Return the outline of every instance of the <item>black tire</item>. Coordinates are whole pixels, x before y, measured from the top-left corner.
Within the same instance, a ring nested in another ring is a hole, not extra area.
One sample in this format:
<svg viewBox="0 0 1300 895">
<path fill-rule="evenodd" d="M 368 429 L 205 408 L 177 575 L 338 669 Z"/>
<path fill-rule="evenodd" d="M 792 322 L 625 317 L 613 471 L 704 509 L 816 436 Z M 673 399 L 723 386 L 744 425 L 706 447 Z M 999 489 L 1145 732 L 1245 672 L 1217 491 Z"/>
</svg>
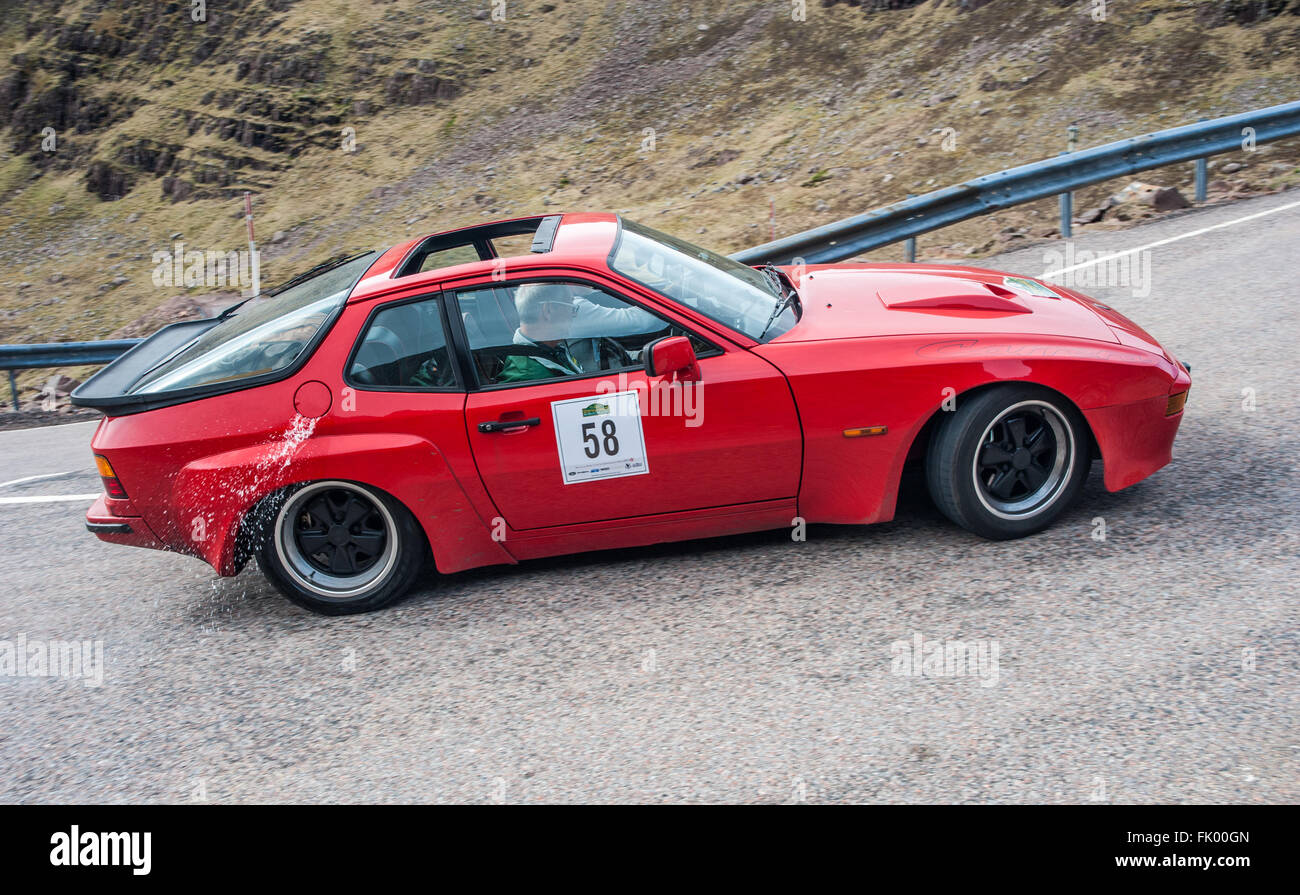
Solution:
<svg viewBox="0 0 1300 895">
<path fill-rule="evenodd" d="M 1022 537 L 1045 529 L 1069 507 L 1083 486 L 1091 460 L 1090 431 L 1078 410 L 1060 395 L 1045 388 L 1027 384 L 1005 384 L 957 401 L 957 410 L 945 413 L 933 431 L 926 459 L 927 485 L 938 509 L 953 522 L 983 537 L 1000 540 Z"/>
<path fill-rule="evenodd" d="M 388 494 L 358 483 L 339 480 L 326 480 L 303 484 L 280 496 L 266 509 L 264 535 L 258 553 L 258 564 L 264 574 L 291 602 L 322 615 L 342 615 L 373 611 L 396 601 L 410 589 L 424 567 L 428 552 L 425 536 L 411 513 Z"/>
</svg>

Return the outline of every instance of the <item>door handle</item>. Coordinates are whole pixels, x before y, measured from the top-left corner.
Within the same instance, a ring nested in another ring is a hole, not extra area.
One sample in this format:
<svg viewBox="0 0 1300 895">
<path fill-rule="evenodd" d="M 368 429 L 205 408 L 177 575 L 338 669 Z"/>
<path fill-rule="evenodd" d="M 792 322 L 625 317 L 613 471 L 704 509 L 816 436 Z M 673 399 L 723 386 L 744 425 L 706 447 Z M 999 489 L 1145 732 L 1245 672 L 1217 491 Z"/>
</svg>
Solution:
<svg viewBox="0 0 1300 895">
<path fill-rule="evenodd" d="M 535 426 L 540 425 L 541 419 L 533 416 L 533 418 L 513 420 L 501 420 L 484 422 L 478 423 L 478 430 L 483 433 L 489 433 L 498 432 L 511 429 Z"/>
</svg>

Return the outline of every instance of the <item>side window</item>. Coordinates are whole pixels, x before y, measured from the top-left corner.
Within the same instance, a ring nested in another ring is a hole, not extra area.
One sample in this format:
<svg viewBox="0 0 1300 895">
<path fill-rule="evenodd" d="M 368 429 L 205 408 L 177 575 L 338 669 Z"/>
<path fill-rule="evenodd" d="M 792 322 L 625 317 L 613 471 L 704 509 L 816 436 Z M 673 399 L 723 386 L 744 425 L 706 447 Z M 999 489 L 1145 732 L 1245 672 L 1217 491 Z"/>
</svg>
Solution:
<svg viewBox="0 0 1300 895">
<path fill-rule="evenodd" d="M 418 272 L 423 272 L 481 260 L 475 247 L 471 243 L 430 252 L 422 261 Z"/>
<path fill-rule="evenodd" d="M 348 372 L 351 380 L 365 388 L 455 389 L 457 385 L 449 349 L 444 330 L 437 296 L 385 306 L 371 318 L 351 362 Z"/>
<path fill-rule="evenodd" d="M 538 281 L 459 291 L 457 297 L 479 380 L 484 385 L 523 382 L 637 368 L 643 364 L 641 353 L 645 345 L 663 336 L 681 333 L 668 321 L 600 289 L 578 282 Z"/>
</svg>

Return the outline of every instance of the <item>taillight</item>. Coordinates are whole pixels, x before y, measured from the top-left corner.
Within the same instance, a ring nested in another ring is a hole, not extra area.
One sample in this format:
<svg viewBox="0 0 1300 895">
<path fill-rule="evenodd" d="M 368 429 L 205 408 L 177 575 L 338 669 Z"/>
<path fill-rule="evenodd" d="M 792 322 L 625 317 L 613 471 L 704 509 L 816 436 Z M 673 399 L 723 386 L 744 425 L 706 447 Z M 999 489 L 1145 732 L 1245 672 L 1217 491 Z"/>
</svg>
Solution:
<svg viewBox="0 0 1300 895">
<path fill-rule="evenodd" d="M 105 456 L 95 454 L 95 459 L 97 467 L 108 496 L 115 499 L 127 499 L 127 493 L 116 475 L 110 462 Z"/>
<path fill-rule="evenodd" d="M 1168 396 L 1166 411 L 1166 416 L 1171 416 L 1181 412 L 1184 408 L 1188 394 L 1188 390 L 1184 391 Z"/>
</svg>

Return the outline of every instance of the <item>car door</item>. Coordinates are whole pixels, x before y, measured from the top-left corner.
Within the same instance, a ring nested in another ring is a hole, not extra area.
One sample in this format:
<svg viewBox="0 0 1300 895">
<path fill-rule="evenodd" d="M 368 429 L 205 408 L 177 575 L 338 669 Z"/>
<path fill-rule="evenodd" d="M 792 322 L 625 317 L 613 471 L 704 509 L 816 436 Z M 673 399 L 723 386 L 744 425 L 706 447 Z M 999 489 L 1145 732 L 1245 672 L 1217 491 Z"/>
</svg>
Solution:
<svg viewBox="0 0 1300 895">
<path fill-rule="evenodd" d="M 494 382 L 500 356 L 529 324 L 518 321 L 520 290 L 542 281 L 520 279 L 455 290 L 479 388 L 468 393 L 465 411 L 468 436 L 482 481 L 507 525 L 519 531 L 794 498 L 798 489 L 802 448 L 801 433 L 791 394 L 783 375 L 768 362 L 737 346 L 713 344 L 660 311 L 651 312 L 608 285 L 565 278 L 576 289 L 595 289 L 586 297 L 605 310 L 590 315 L 610 322 L 563 341 L 569 354 L 534 355 L 546 378 Z M 638 352 L 643 345 L 669 334 L 689 334 L 698 350 L 701 381 L 675 384 L 646 374 Z M 587 341 L 596 343 L 593 351 L 607 354 L 595 368 L 589 360 L 576 371 L 550 369 L 548 362 L 567 369 Z M 621 331 L 613 318 L 638 308 L 641 332 Z M 514 364 L 544 375 L 527 358 Z M 608 341 L 621 343 L 629 356 L 622 356 Z"/>
</svg>

